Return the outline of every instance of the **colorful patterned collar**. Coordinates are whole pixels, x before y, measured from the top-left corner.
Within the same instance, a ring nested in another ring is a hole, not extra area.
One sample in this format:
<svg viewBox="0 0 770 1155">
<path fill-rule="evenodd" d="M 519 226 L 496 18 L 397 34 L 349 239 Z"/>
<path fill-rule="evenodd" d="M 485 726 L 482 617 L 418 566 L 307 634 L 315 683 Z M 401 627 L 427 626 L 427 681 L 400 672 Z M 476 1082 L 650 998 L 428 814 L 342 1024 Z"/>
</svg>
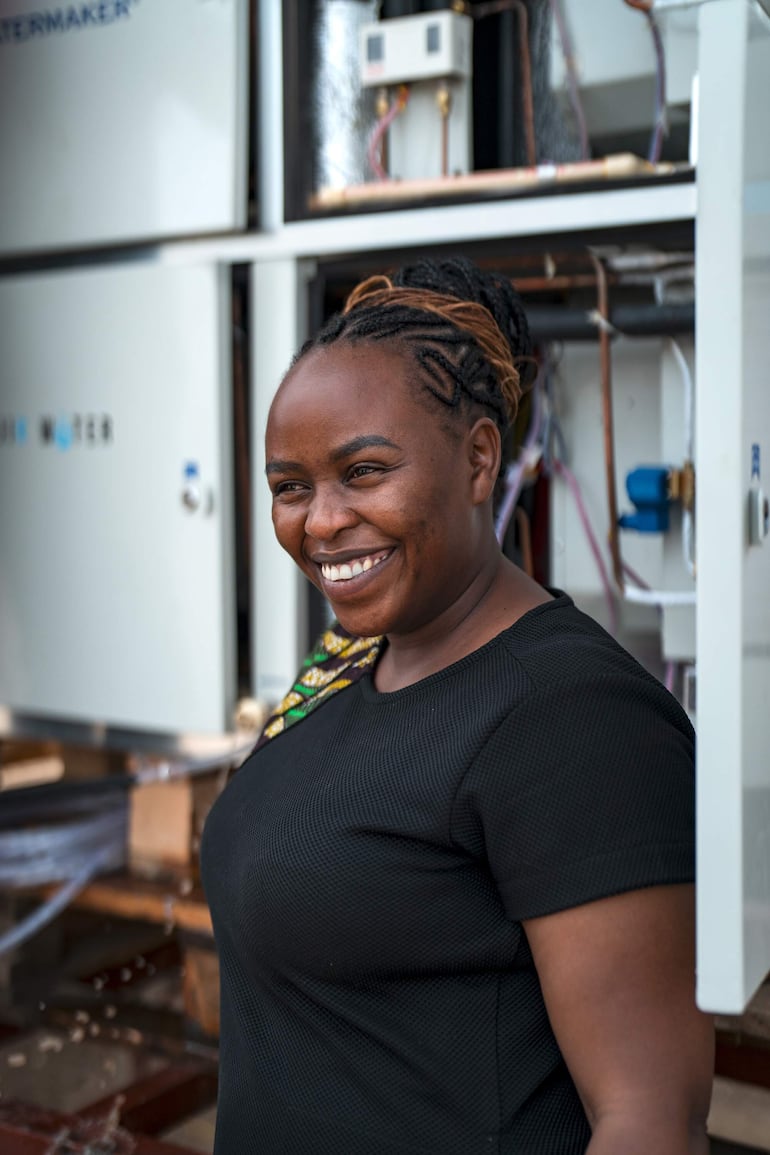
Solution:
<svg viewBox="0 0 770 1155">
<path fill-rule="evenodd" d="M 291 689 L 273 712 L 264 728 L 255 748 L 257 750 L 290 727 L 302 720 L 336 693 L 358 681 L 368 669 L 374 665 L 382 649 L 383 637 L 358 637 L 350 634 L 336 623 L 321 635 L 310 654 L 306 657 Z"/>
</svg>

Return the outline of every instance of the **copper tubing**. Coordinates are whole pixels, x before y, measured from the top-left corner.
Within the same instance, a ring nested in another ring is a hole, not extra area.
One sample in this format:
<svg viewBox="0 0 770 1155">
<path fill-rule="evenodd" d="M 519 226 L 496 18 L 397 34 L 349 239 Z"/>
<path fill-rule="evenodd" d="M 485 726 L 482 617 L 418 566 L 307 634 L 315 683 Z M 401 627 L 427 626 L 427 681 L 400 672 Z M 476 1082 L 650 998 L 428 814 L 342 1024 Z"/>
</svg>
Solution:
<svg viewBox="0 0 770 1155">
<path fill-rule="evenodd" d="M 441 118 L 441 175 L 446 178 L 449 174 L 449 118 L 451 107 L 451 93 L 446 83 L 442 83 L 437 91 L 436 98 Z"/>
<path fill-rule="evenodd" d="M 522 558 L 522 569 L 530 578 L 534 578 L 534 565 L 532 549 L 531 526 L 529 515 L 521 506 L 516 505 L 515 514 L 519 537 L 519 542 Z"/>
<path fill-rule="evenodd" d="M 624 574 L 619 542 L 613 419 L 609 312 L 607 278 L 605 268 L 601 260 L 589 252 L 596 273 L 597 293 L 597 312 L 602 321 L 599 327 L 599 340 L 606 484 L 609 521 L 608 538 L 615 581 L 620 591 L 624 591 Z"/>
<path fill-rule="evenodd" d="M 625 0 L 625 3 L 630 7 L 642 12 L 649 13 L 652 11 L 653 5 L 653 0 Z"/>
<path fill-rule="evenodd" d="M 489 2 L 476 5 L 472 10 L 473 17 L 477 19 L 511 10 L 516 13 L 519 29 L 519 43 L 520 65 L 522 82 L 521 89 L 525 128 L 527 163 L 530 167 L 537 167 L 537 155 L 534 122 L 534 108 L 530 51 L 529 46 L 529 25 L 527 8 L 523 0 L 489 0 Z"/>
<path fill-rule="evenodd" d="M 383 87 L 378 90 L 375 105 L 375 114 L 379 122 L 387 115 L 390 106 L 387 87 Z M 387 174 L 389 167 L 388 144 L 388 132 L 383 134 L 380 147 L 380 164 Z"/>
<path fill-rule="evenodd" d="M 596 284 L 596 277 L 592 274 L 557 274 L 553 276 L 533 276 L 513 277 L 511 282 L 514 288 L 520 293 L 558 291 L 580 288 L 594 288 Z M 616 279 L 611 274 L 608 278 L 608 284 Z"/>
</svg>

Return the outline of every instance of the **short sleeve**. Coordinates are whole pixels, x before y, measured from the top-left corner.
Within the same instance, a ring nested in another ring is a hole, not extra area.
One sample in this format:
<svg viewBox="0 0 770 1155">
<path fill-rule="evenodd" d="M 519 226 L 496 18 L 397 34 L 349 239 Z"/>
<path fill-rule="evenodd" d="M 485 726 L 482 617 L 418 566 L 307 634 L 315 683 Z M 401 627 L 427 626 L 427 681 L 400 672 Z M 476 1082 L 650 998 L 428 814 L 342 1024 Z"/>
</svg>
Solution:
<svg viewBox="0 0 770 1155">
<path fill-rule="evenodd" d="M 486 857 L 508 916 L 515 920 L 540 916 L 624 891 L 654 885 L 692 881 L 694 874 L 694 737 L 689 722 L 673 698 L 651 678 L 612 673 L 532 692 L 504 720 L 468 769 L 456 797 L 452 817 L 452 836 L 466 851 Z"/>
</svg>

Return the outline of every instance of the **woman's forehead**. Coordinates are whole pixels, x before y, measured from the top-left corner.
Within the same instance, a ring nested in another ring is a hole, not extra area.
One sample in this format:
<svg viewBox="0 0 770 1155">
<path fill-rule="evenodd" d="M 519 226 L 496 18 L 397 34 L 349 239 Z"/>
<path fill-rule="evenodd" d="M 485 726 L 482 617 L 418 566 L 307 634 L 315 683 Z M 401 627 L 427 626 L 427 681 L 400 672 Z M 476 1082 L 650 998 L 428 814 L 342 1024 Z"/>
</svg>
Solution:
<svg viewBox="0 0 770 1155">
<path fill-rule="evenodd" d="M 277 391 L 271 410 L 271 417 L 283 421 L 303 410 L 330 407 L 353 410 L 361 406 L 372 407 L 380 414 L 399 411 L 413 404 L 414 368 L 409 358 L 391 345 L 367 342 L 359 344 L 343 344 L 311 350 L 290 369 Z"/>
<path fill-rule="evenodd" d="M 426 395 L 414 366 L 398 349 L 364 345 L 343 345 L 310 351 L 289 372 L 281 385 L 271 408 L 266 431 L 267 457 L 294 459 L 316 457 L 326 459 L 341 446 L 378 438 L 405 450 L 416 441 L 424 446 L 436 437 L 445 437 L 441 421 L 426 403 Z"/>
</svg>

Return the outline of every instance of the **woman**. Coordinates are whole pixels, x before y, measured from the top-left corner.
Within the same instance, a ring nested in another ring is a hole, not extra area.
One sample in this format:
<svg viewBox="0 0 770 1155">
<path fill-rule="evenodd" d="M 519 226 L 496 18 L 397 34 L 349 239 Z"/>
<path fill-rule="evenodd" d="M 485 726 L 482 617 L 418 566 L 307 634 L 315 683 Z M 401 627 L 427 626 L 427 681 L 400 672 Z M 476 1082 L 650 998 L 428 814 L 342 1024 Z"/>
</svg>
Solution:
<svg viewBox="0 0 770 1155">
<path fill-rule="evenodd" d="M 329 602 L 338 623 L 310 657 L 250 758 L 213 808 L 205 832 L 202 861 L 222 968 L 222 1026 L 217 1155 L 394 1155 L 398 1153 L 542 1155 L 704 1155 L 713 1054 L 711 1024 L 694 1006 L 693 737 L 687 718 L 663 688 L 564 595 L 545 591 L 501 555 L 493 532 L 492 503 L 504 433 L 519 400 L 518 361 L 530 352 L 525 316 L 508 282 L 455 260 L 420 265 L 361 284 L 338 315 L 299 353 L 276 394 L 266 430 L 267 469 L 277 538 Z"/>
</svg>

